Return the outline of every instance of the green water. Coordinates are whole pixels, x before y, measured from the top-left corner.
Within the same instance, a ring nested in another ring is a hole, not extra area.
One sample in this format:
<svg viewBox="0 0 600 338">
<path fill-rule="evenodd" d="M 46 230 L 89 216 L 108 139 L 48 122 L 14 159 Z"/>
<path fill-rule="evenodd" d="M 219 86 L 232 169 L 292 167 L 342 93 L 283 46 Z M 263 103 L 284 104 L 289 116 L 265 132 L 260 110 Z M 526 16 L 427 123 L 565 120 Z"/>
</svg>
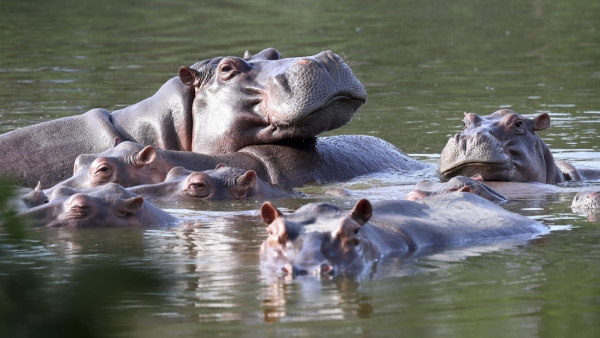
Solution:
<svg viewBox="0 0 600 338">
<path fill-rule="evenodd" d="M 101 107 L 113 110 L 135 103 L 151 95 L 183 65 L 219 55 L 242 55 L 245 49 L 255 53 L 267 47 L 275 47 L 286 57 L 312 55 L 327 49 L 343 55 L 364 84 L 370 97 L 350 124 L 328 134 L 368 134 L 388 140 L 412 156 L 435 166 L 448 137 L 461 129 L 463 112 L 488 114 L 500 108 L 510 108 L 527 115 L 548 112 L 553 126 L 540 134 L 558 159 L 600 169 L 600 143 L 597 136 L 600 119 L 600 3 L 589 1 L 280 1 L 3 1 L 0 5 L 0 132 Z M 35 230 L 15 244 L 0 236 L 0 283 L 22 272 L 49 283 L 22 287 L 33 290 L 24 306 L 0 306 L 3 324 L 17 312 L 26 327 L 44 328 L 41 320 L 56 321 L 62 310 L 77 306 L 61 297 L 79 291 L 78 272 L 113 262 L 164 279 L 160 286 L 115 294 L 102 316 L 87 316 L 98 323 L 97 335 L 148 337 L 276 336 L 557 337 L 597 337 L 600 333 L 600 223 L 573 213 L 569 205 L 576 190 L 600 185 L 594 181 L 557 193 L 516 199 L 504 205 L 507 209 L 535 218 L 552 227 L 552 233 L 529 243 L 509 243 L 441 252 L 431 256 L 412 258 L 391 257 L 380 264 L 371 278 L 319 280 L 312 278 L 285 280 L 261 271 L 257 250 L 266 233 L 256 211 L 260 202 L 218 203 L 191 209 L 169 208 L 170 212 L 186 220 L 187 226 L 169 230 L 106 229 L 83 230 Z M 381 175 L 340 185 L 357 190 L 358 196 L 342 199 L 319 197 L 328 187 L 306 187 L 315 197 L 275 202 L 286 211 L 311 201 L 330 201 L 348 209 L 359 198 L 401 198 L 417 180 L 429 174 L 411 176 Z M 99 289 L 83 289 L 82 304 L 114 291 L 104 287 L 119 279 L 107 272 Z M 110 324 L 117 328 L 111 332 L 103 329 Z"/>
</svg>

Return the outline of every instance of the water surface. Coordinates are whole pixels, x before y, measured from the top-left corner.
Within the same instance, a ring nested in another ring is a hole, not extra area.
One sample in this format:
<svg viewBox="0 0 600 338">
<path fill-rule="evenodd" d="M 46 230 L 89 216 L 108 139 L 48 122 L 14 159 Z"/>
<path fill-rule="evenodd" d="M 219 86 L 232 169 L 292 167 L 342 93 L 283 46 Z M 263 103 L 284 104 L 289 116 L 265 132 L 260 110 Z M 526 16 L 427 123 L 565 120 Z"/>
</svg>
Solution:
<svg viewBox="0 0 600 338">
<path fill-rule="evenodd" d="M 320 1 L 133 1 L 4 1 L 0 14 L 0 133 L 99 107 L 115 110 L 149 97 L 182 66 L 219 55 L 243 55 L 244 49 L 255 53 L 267 47 L 275 47 L 286 57 L 310 55 L 329 49 L 344 56 L 369 91 L 368 102 L 348 125 L 327 134 L 365 134 L 384 138 L 412 156 L 435 166 L 448 137 L 460 130 L 464 111 L 485 114 L 507 107 L 529 116 L 544 112 L 551 115 L 552 127 L 539 133 L 558 159 L 600 169 L 600 146 L 597 135 L 600 118 L 600 3 L 591 2 L 547 1 L 369 1 L 324 2 Z M 540 220 L 555 231 L 532 242 L 517 242 L 446 251 L 423 257 L 390 257 L 379 264 L 372 276 L 326 280 L 311 278 L 288 280 L 261 271 L 257 250 L 266 233 L 256 212 L 261 202 L 216 203 L 190 208 L 169 207 L 168 211 L 186 220 L 186 226 L 156 230 L 113 229 L 33 231 L 25 243 L 0 245 L 4 275 L 24 270 L 56 286 L 41 287 L 39 301 L 61 285 L 72 286 L 72 275 L 81 269 L 116 261 L 134 269 L 155 272 L 169 281 L 157 290 L 126 294 L 110 306 L 128 316 L 116 318 L 132 337 L 252 336 L 362 336 L 477 337 L 490 335 L 508 337 L 596 337 L 600 331 L 600 244 L 599 222 L 573 213 L 569 205 L 577 189 L 600 187 L 597 181 L 571 186 L 561 192 L 516 199 L 504 205 L 507 209 Z M 355 190 L 357 195 L 346 198 L 322 197 L 323 192 L 332 185 L 302 188 L 313 197 L 275 202 L 283 210 L 290 211 L 309 201 L 327 201 L 349 209 L 358 198 L 401 198 L 418 179 L 436 177 L 430 171 L 408 176 L 396 174 L 376 175 L 337 185 Z"/>
</svg>

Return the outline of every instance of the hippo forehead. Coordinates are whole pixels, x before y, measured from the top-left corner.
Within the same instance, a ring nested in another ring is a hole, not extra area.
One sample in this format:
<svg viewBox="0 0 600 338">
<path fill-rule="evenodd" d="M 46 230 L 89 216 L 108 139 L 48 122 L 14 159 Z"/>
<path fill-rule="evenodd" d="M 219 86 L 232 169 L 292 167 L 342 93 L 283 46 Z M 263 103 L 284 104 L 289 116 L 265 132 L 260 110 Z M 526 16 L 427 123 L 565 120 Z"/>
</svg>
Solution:
<svg viewBox="0 0 600 338">
<path fill-rule="evenodd" d="M 293 213 L 284 216 L 287 230 L 295 230 L 299 234 L 315 232 L 329 232 L 334 231 L 337 227 L 340 219 L 346 215 L 336 206 L 326 203 L 311 203 L 301 207 Z"/>
</svg>

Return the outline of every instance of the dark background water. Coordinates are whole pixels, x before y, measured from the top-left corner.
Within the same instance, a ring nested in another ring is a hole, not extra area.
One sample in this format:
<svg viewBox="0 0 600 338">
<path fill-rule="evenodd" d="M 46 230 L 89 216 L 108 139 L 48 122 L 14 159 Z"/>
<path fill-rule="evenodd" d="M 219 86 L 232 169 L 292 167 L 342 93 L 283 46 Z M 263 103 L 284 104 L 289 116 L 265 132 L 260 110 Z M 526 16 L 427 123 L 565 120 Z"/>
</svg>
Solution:
<svg viewBox="0 0 600 338">
<path fill-rule="evenodd" d="M 101 107 L 113 110 L 135 103 L 151 95 L 182 66 L 219 55 L 242 55 L 245 49 L 255 53 L 267 47 L 275 47 L 286 57 L 310 55 L 329 49 L 344 56 L 368 90 L 369 99 L 349 125 L 328 134 L 368 134 L 386 139 L 412 156 L 435 165 L 448 137 L 461 129 L 463 112 L 486 114 L 507 107 L 530 116 L 543 112 L 551 114 L 552 127 L 540 133 L 557 158 L 600 169 L 600 145 L 596 136 L 600 120 L 600 3 L 591 1 L 331 1 L 3 1 L 0 5 L 0 132 Z M 381 264 L 373 278 L 320 280 L 309 278 L 287 281 L 262 272 L 258 260 L 258 247 L 266 234 L 256 212 L 260 202 L 220 203 L 183 209 L 170 206 L 169 212 L 187 220 L 190 226 L 169 230 L 100 229 L 92 231 L 51 230 L 30 232 L 25 243 L 0 245 L 1 277 L 27 273 L 50 284 L 40 285 L 28 300 L 33 304 L 45 304 L 50 309 L 75 307 L 61 298 L 77 285 L 76 274 L 84 268 L 101 267 L 110 262 L 165 277 L 167 282 L 156 289 L 127 292 L 113 300 L 100 322 L 116 322 L 130 335 L 143 337 L 238 336 L 442 336 L 597 337 L 600 331 L 600 238 L 599 223 L 572 212 L 569 204 L 576 190 L 600 186 L 596 181 L 555 193 L 519 198 L 504 205 L 509 210 L 537 218 L 556 231 L 531 243 L 513 243 L 444 252 L 421 258 L 392 257 Z M 313 198 L 277 201 L 283 210 L 292 210 L 309 201 L 326 200 L 348 208 L 359 198 L 400 198 L 422 176 L 379 175 L 340 185 L 357 190 L 358 196 L 342 199 L 318 197 L 330 186 L 304 188 Z M 6 306 L 0 314 L 24 313 L 31 326 L 40 321 L 23 309 Z M 119 279 L 108 272 L 99 279 L 108 284 Z M 91 300 L 97 292 L 93 289 L 81 291 Z"/>
</svg>

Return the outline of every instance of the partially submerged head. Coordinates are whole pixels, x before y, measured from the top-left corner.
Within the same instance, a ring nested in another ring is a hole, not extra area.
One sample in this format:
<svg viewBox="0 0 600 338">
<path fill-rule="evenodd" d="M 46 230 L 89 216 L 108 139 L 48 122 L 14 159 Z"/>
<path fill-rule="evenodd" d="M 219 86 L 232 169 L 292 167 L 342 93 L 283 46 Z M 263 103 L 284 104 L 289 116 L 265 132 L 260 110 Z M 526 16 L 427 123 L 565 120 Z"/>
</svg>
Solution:
<svg viewBox="0 0 600 338">
<path fill-rule="evenodd" d="M 364 240 L 360 233 L 361 228 L 366 224 L 372 215 L 372 207 L 368 200 L 364 199 L 356 204 L 351 212 L 347 213 L 332 205 L 324 203 L 309 204 L 302 207 L 292 214 L 284 215 L 269 202 L 265 202 L 261 209 L 261 216 L 267 227 L 268 237 L 262 244 L 260 249 L 261 259 L 268 268 L 292 276 L 311 274 L 315 275 L 360 274 L 368 263 L 373 261 L 377 255 L 377 250 Z"/>
<path fill-rule="evenodd" d="M 58 184 L 49 190 L 62 186 L 84 189 L 98 186 L 110 183 L 116 183 L 124 187 L 129 187 L 137 185 L 162 182 L 165 178 L 170 168 L 160 158 L 155 148 L 151 146 L 144 146 L 138 143 L 125 141 L 121 143 L 118 139 L 113 147 L 101 153 L 91 154 L 82 154 L 77 157 L 74 164 L 74 172 L 72 177 Z"/>
<path fill-rule="evenodd" d="M 211 154 L 233 152 L 249 145 L 273 143 L 288 139 L 300 139 L 314 137 L 323 132 L 338 128 L 349 122 L 355 112 L 366 100 L 366 93 L 362 85 L 341 58 L 329 50 L 313 56 L 283 59 L 277 50 L 268 48 L 255 55 L 246 52 L 243 57 L 218 57 L 200 62 L 190 67 L 180 67 L 179 76 L 182 83 L 193 88 L 195 95 L 192 111 L 193 118 L 192 151 Z"/>
<path fill-rule="evenodd" d="M 49 202 L 19 214 L 37 226 L 60 227 L 140 227 L 168 225 L 177 221 L 174 217 L 146 202 L 140 197 L 128 191 L 117 184 L 112 183 L 95 188 L 84 190 L 80 190 L 68 187 L 61 187 L 54 190 Z"/>
<path fill-rule="evenodd" d="M 472 113 L 466 114 L 463 120 L 463 131 L 450 138 L 441 155 L 439 171 L 442 176 L 447 179 L 458 175 L 470 177 L 476 175 L 480 175 L 487 181 L 538 182 L 551 184 L 559 183 L 564 180 L 548 148 L 535 132 L 547 129 L 550 125 L 550 117 L 545 112 L 532 118 L 527 118 L 509 109 L 503 109 L 486 116 L 480 116 Z"/>
<path fill-rule="evenodd" d="M 475 194 L 493 202 L 499 203 L 508 201 L 508 198 L 493 189 L 485 184 L 480 174 L 473 177 L 456 176 L 445 182 L 441 183 L 428 181 L 428 180 L 419 181 L 413 190 L 408 193 L 406 199 L 409 200 L 419 200 L 430 196 L 446 194 L 457 192 L 467 192 Z"/>
<path fill-rule="evenodd" d="M 255 171 L 231 167 L 224 164 L 219 164 L 215 169 L 204 171 L 191 171 L 181 167 L 174 167 L 168 174 L 163 184 L 174 184 L 178 186 L 173 192 L 173 197 L 198 199 L 209 200 L 239 200 L 255 196 L 257 183 L 259 179 Z"/>
</svg>

